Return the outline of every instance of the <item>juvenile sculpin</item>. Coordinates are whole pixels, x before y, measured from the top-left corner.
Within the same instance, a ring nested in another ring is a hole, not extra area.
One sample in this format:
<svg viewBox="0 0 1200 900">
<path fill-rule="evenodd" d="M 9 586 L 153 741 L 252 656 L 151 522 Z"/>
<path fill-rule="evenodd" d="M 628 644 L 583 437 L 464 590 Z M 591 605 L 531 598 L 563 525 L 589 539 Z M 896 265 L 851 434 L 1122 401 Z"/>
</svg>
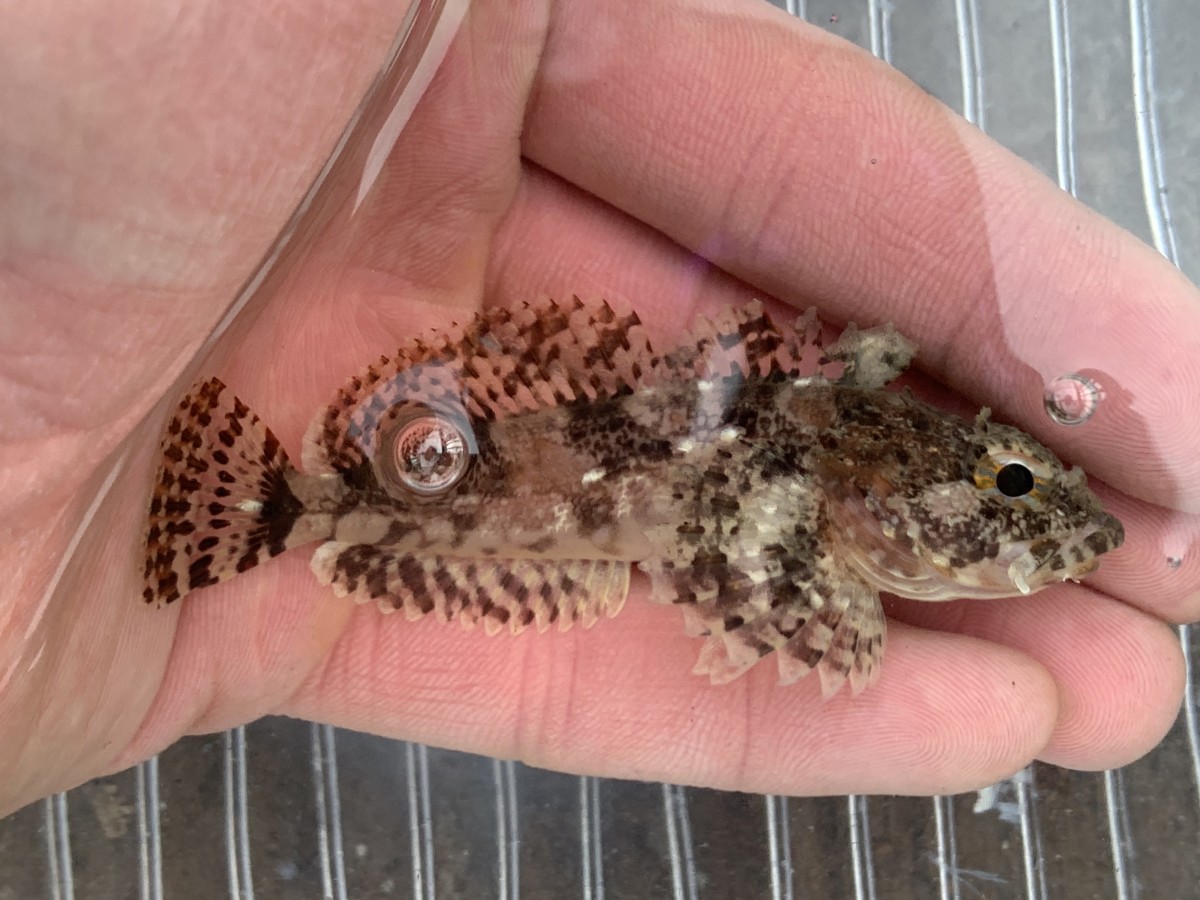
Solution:
<svg viewBox="0 0 1200 900">
<path fill-rule="evenodd" d="M 889 326 L 859 331 L 851 325 L 827 348 L 813 312 L 786 328 L 774 325 L 757 302 L 698 322 L 673 352 L 655 355 L 636 316 L 578 300 L 488 309 L 465 326 L 413 343 L 354 377 L 316 417 L 306 435 L 299 471 L 266 426 L 216 378 L 201 383 L 181 402 L 167 429 L 149 514 L 144 599 L 160 605 L 233 576 L 289 549 L 320 540 L 311 568 L 335 592 L 416 618 L 428 614 L 489 629 L 586 625 L 621 609 L 633 563 L 650 577 L 653 600 L 680 605 L 690 632 L 705 638 L 696 671 L 727 682 L 774 650 L 785 683 L 817 669 L 827 695 L 848 679 L 856 693 L 878 675 L 886 628 L 878 591 L 924 600 L 1013 596 L 1084 575 L 1124 539 L 1122 525 L 1103 511 L 1080 469 L 1066 469 L 1050 451 L 1016 429 L 978 418 L 967 422 L 885 386 L 907 366 L 916 348 Z"/>
</svg>

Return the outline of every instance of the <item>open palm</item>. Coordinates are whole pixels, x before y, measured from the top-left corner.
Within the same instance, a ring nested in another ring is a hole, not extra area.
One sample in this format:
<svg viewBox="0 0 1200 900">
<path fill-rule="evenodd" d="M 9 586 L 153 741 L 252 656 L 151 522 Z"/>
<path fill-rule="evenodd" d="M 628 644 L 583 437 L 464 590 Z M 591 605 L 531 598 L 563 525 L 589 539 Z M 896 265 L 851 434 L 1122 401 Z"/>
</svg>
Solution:
<svg viewBox="0 0 1200 900">
<path fill-rule="evenodd" d="M 202 374 L 219 374 L 295 451 L 308 420 L 347 376 L 428 328 L 463 320 L 482 305 L 553 295 L 601 296 L 639 311 L 659 346 L 669 345 L 695 312 L 766 296 L 776 309 L 817 303 L 830 321 L 893 322 L 920 344 L 923 371 L 961 391 L 960 398 L 918 379 L 913 387 L 971 414 L 984 402 L 1113 486 L 1099 491 L 1127 527 L 1128 541 L 1089 581 L 1010 601 L 895 604 L 883 679 L 864 696 L 823 701 L 814 679 L 783 689 L 767 665 L 721 688 L 689 674 L 698 645 L 683 634 L 678 611 L 648 604 L 639 581 L 623 613 L 589 631 L 496 637 L 355 607 L 316 584 L 301 550 L 161 611 L 141 604 L 141 535 L 162 417 L 146 414 L 179 390 L 185 366 L 287 221 L 379 67 L 399 23 L 387 2 L 254 5 L 208 0 L 180 20 L 152 8 L 117 22 L 104 9 L 40 14 L 5 28 L 0 86 L 0 562 L 0 811 L 147 757 L 181 736 L 282 713 L 575 771 L 788 793 L 954 791 L 998 779 L 1034 758 L 1082 768 L 1117 766 L 1152 747 L 1175 716 L 1184 677 L 1176 638 L 1162 622 L 1191 620 L 1200 609 L 1195 559 L 1200 413 L 1200 297 L 1161 257 L 1075 202 L 878 61 L 754 1 L 478 4 L 467 13 L 440 69 L 359 205 L 354 184 L 330 189 L 338 204 L 314 211 L 297 253 L 274 270 L 251 317 L 238 322 Z M 1098 369 L 1107 394 L 1095 419 L 1077 430 L 1054 425 L 1040 408 L 1046 381 L 1077 369 Z"/>
</svg>

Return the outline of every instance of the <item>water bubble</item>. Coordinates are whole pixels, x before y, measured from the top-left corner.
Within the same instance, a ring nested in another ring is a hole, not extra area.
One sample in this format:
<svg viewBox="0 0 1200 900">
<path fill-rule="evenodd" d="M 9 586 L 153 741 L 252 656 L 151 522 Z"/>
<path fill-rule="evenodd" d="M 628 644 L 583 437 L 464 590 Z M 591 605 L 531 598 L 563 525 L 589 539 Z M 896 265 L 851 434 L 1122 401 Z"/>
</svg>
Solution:
<svg viewBox="0 0 1200 900">
<path fill-rule="evenodd" d="M 1057 377 L 1047 385 L 1044 395 L 1044 405 L 1047 412 L 1057 424 L 1072 426 L 1084 423 L 1094 414 L 1104 396 L 1102 388 L 1090 378 L 1077 373 L 1073 373 Z"/>
<path fill-rule="evenodd" d="M 407 488 L 420 495 L 432 495 L 444 492 L 454 485 L 464 474 L 470 462 L 465 435 L 455 424 L 433 413 L 412 417 L 398 428 L 394 437 L 395 466 L 400 480 Z"/>
<path fill-rule="evenodd" d="M 1183 558 L 1179 556 L 1168 556 L 1166 561 L 1168 566 L 1173 569 L 1177 569 L 1181 567 L 1183 562 Z"/>
</svg>

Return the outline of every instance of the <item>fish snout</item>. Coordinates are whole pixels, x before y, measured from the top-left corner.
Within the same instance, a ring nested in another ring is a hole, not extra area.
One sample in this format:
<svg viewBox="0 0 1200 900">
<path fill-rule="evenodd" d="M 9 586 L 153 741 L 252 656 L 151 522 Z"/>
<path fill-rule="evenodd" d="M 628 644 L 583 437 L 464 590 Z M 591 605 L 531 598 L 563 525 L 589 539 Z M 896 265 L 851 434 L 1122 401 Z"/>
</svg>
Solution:
<svg viewBox="0 0 1200 900">
<path fill-rule="evenodd" d="M 1122 546 L 1125 536 L 1124 526 L 1116 517 L 1106 512 L 1098 512 L 1089 523 L 1074 534 L 1051 560 L 1050 568 L 1062 570 L 1064 579 L 1078 580 L 1099 567 L 1099 557 Z"/>
</svg>

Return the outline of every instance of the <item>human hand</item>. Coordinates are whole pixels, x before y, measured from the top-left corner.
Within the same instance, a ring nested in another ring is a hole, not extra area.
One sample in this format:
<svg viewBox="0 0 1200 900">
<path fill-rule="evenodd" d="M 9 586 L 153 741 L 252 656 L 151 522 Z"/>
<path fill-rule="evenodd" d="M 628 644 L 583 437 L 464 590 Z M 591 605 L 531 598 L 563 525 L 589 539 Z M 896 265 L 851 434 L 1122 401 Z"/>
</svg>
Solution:
<svg viewBox="0 0 1200 900">
<path fill-rule="evenodd" d="M 277 712 L 574 771 L 787 793 L 955 791 L 996 780 L 1036 757 L 1081 769 L 1116 766 L 1148 750 L 1174 719 L 1183 680 L 1178 641 L 1162 623 L 1197 617 L 1196 520 L 1200 497 L 1195 471 L 1200 311 L 1195 290 L 1155 253 L 1067 197 L 887 67 L 854 48 L 755 2 L 474 6 L 361 209 L 314 237 L 259 311 L 202 374 L 219 374 L 295 450 L 308 420 L 348 375 L 427 328 L 466 318 L 480 304 L 575 293 L 638 309 L 659 346 L 669 346 L 693 314 L 768 294 L 798 308 L 815 302 L 830 321 L 893 322 L 921 345 L 920 366 L 971 402 L 919 381 L 916 387 L 972 414 L 984 402 L 1114 486 L 1101 495 L 1127 526 L 1128 540 L 1085 585 L 1064 585 L 1026 599 L 894 605 L 883 679 L 864 695 L 821 701 L 815 679 L 781 689 L 768 665 L 720 688 L 689 674 L 697 649 L 672 609 L 649 605 L 639 580 L 622 614 L 587 631 L 493 638 L 430 621 L 411 623 L 338 600 L 316 583 L 300 550 L 160 611 L 140 603 L 141 539 L 161 420 L 138 424 L 175 381 L 315 176 L 399 27 L 390 4 L 253 7 L 212 0 L 190 20 L 157 21 L 155 8 L 115 23 L 107 9 L 10 27 L 0 97 L 4 135 L 0 357 L 0 561 L 11 574 L 0 596 L 0 810 L 140 760 L 180 737 Z M 1079 368 L 1101 369 L 1108 395 L 1094 419 L 1078 430 L 1054 426 L 1040 408 L 1044 382 Z M 110 480 L 104 460 L 128 439 L 129 456 Z M 1182 548 L 1183 566 L 1167 567 L 1163 547 Z"/>
</svg>

